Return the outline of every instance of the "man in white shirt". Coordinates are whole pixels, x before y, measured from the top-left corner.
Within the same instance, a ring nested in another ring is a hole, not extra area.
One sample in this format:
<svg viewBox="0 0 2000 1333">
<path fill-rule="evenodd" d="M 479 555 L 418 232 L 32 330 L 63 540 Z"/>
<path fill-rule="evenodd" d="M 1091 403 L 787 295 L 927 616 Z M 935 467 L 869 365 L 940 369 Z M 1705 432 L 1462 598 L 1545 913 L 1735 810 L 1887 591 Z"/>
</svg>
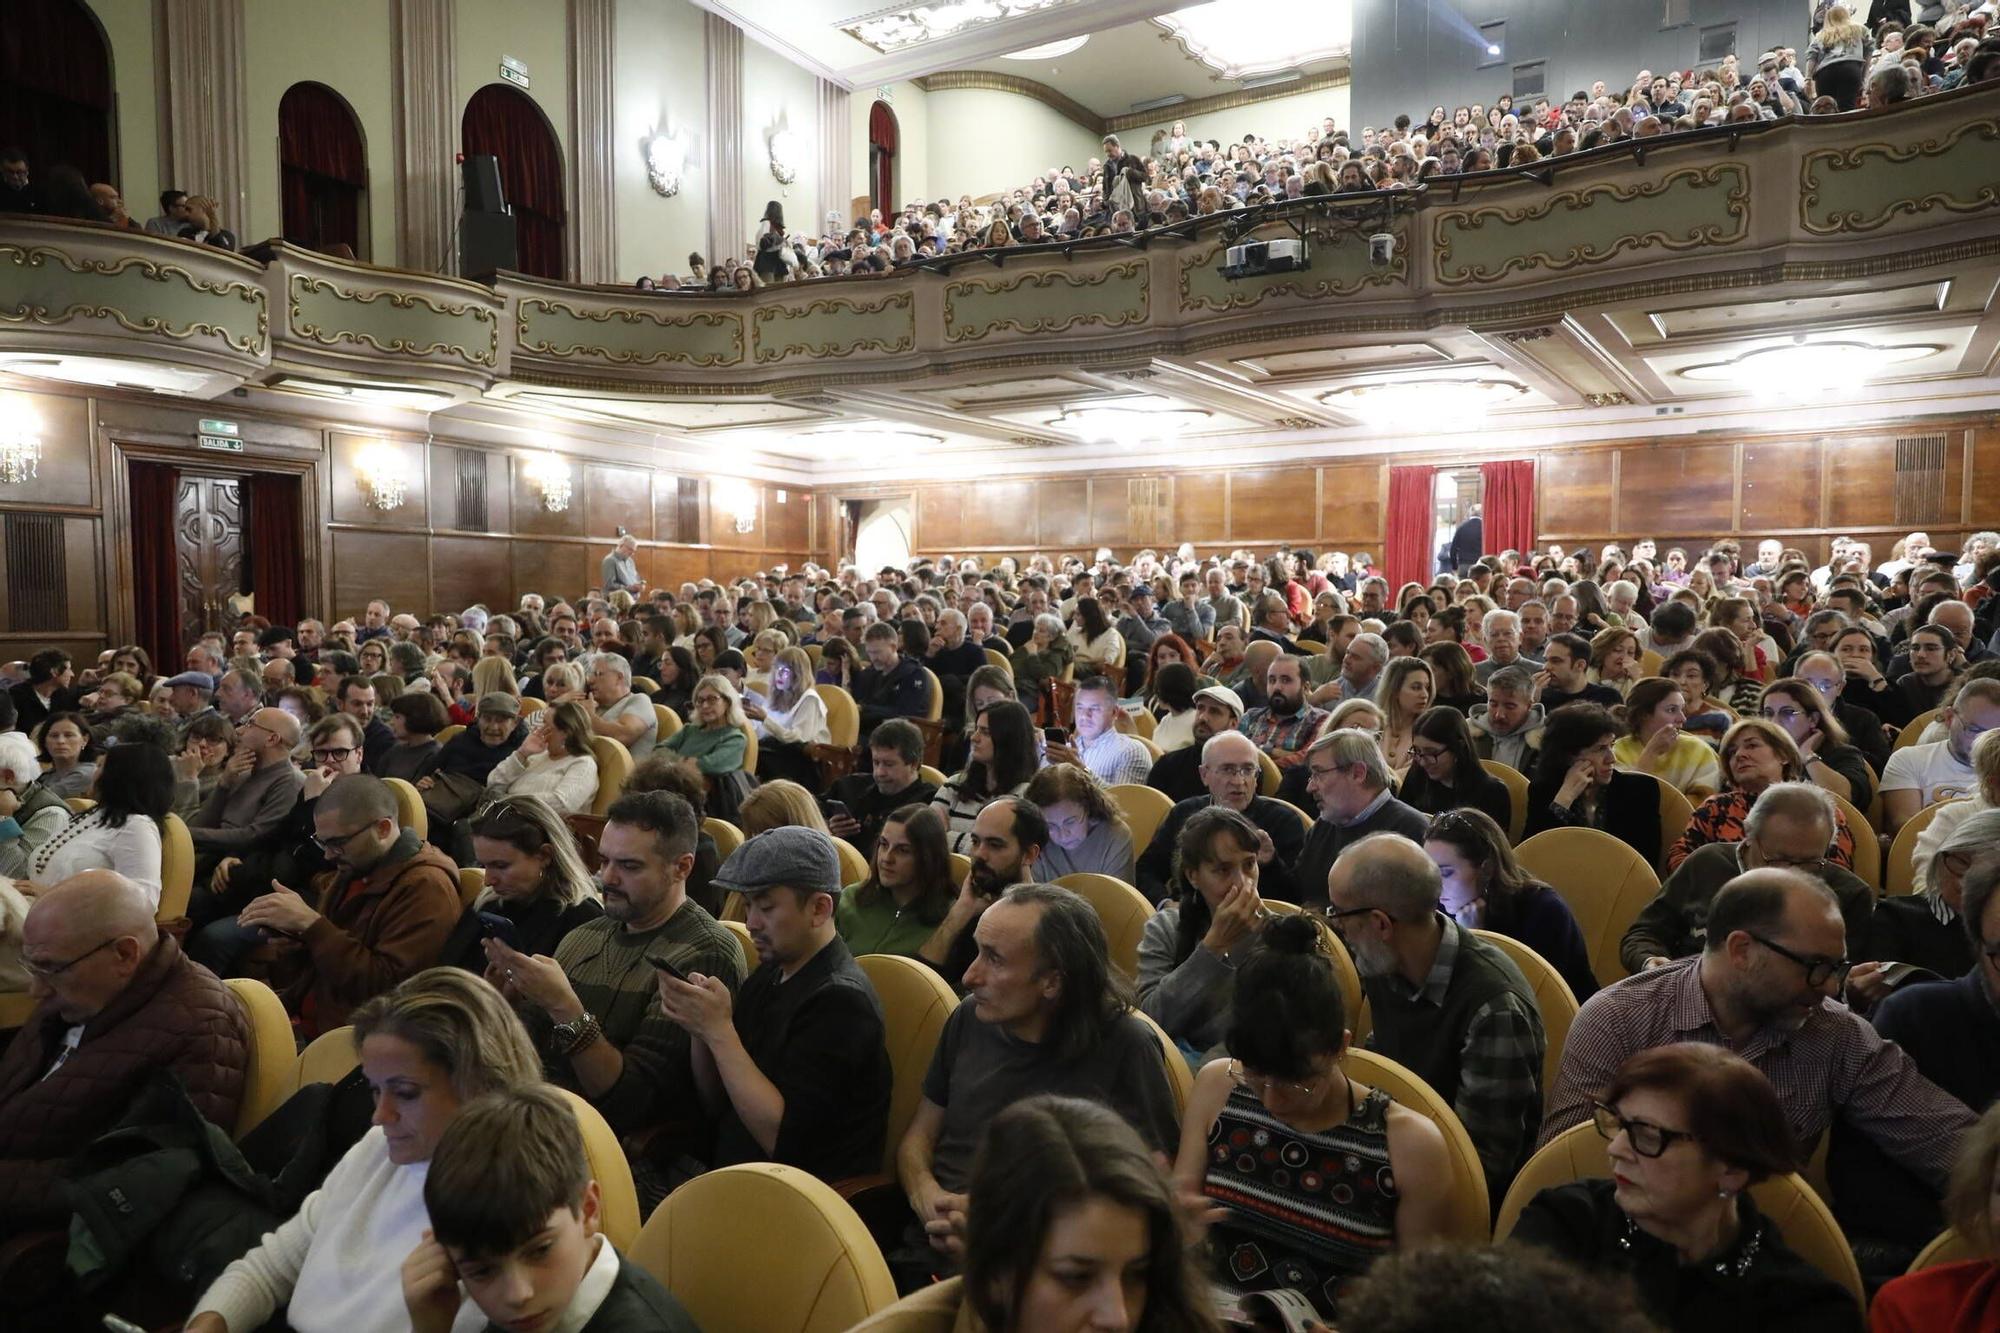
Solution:
<svg viewBox="0 0 2000 1333">
<path fill-rule="evenodd" d="M 1108 677 L 1094 675 L 1078 684 L 1074 703 L 1075 745 L 1051 743 L 1045 748 L 1048 763 L 1072 763 L 1086 768 L 1106 785 L 1129 784 L 1144 785 L 1152 765 L 1152 755 L 1136 737 L 1119 733 L 1114 727 L 1119 706 L 1115 687 Z"/>
<path fill-rule="evenodd" d="M 1881 786 L 1886 832 L 1892 839 L 1897 829 L 1925 806 L 1973 793 L 1978 786 L 1971 762 L 1971 751 L 1980 734 L 2000 728 L 2000 680 L 1984 678 L 1966 682 L 1938 719 L 1949 729 L 1944 740 L 1905 747 L 1892 753 L 1883 772 Z"/>
</svg>

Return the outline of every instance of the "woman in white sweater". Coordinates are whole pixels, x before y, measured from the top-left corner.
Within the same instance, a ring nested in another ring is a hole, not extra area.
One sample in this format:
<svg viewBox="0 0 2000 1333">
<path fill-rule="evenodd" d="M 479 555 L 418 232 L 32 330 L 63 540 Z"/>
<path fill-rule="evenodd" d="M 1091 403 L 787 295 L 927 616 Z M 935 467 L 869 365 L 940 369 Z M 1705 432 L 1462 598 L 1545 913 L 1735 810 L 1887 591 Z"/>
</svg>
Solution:
<svg viewBox="0 0 2000 1333">
<path fill-rule="evenodd" d="M 107 749 L 99 764 L 91 791 L 98 804 L 93 809 L 76 816 L 29 854 L 26 877 L 35 888 L 49 888 L 86 869 L 111 869 L 140 885 L 157 910 L 162 892 L 162 823 L 172 805 L 175 783 L 172 762 L 158 746 L 134 744 Z"/>
<path fill-rule="evenodd" d="M 410 1327 L 398 1274 L 429 1226 L 422 1193 L 432 1151 L 462 1105 L 484 1093 L 541 1081 L 542 1065 L 521 1022 L 496 989 L 472 973 L 441 966 L 419 973 L 355 1011 L 352 1024 L 361 1064 L 376 1104 L 373 1127 L 352 1147 L 295 1214 L 224 1271 L 198 1301 L 185 1333 L 250 1333 L 281 1311 L 295 1333 L 359 1333 Z M 473 1302 L 465 1300 L 453 1322 L 453 1333 L 483 1329 L 488 1321 Z"/>
<path fill-rule="evenodd" d="M 598 785 L 598 771 L 591 743 L 592 729 L 589 711 L 572 699 L 543 709 L 539 724 L 513 753 L 494 767 L 487 781 L 488 791 L 495 795 L 534 795 L 542 798 L 563 814 L 586 813 L 591 809 Z"/>
</svg>

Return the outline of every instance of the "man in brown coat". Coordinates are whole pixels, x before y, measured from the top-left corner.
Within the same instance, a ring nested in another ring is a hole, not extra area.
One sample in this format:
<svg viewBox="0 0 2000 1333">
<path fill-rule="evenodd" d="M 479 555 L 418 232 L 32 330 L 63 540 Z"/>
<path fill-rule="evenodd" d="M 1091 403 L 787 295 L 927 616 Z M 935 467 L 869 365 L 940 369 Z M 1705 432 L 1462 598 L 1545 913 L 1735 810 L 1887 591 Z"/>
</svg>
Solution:
<svg viewBox="0 0 2000 1333">
<path fill-rule="evenodd" d="M 365 773 L 337 777 L 317 800 L 313 812 L 315 838 L 333 869 L 316 880 L 316 907 L 291 888 L 276 882 L 238 914 L 238 923 L 295 943 L 274 971 L 274 981 L 307 1039 L 346 1023 L 351 1010 L 424 968 L 435 965 L 461 913 L 456 864 L 416 835 L 398 828 L 396 798 L 381 779 Z"/>
<path fill-rule="evenodd" d="M 81 873 L 40 894 L 25 921 L 22 954 L 38 1006 L 0 1058 L 0 1236 L 36 1226 L 61 1225 L 67 1217 L 60 1177 L 67 1160 L 116 1124 L 158 1070 L 177 1074 L 201 1114 L 224 1128 L 233 1129 L 243 1091 L 249 1039 L 247 1019 L 225 983 L 184 956 L 175 940 L 158 932 L 148 897 L 135 883 L 107 869 Z"/>
</svg>

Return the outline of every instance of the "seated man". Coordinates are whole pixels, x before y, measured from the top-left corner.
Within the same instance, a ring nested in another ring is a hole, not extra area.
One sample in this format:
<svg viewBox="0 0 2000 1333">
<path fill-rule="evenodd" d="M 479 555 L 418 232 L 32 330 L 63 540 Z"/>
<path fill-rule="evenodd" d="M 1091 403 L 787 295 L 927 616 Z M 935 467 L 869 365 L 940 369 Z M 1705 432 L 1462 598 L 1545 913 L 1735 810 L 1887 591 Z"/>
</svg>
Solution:
<svg viewBox="0 0 2000 1333">
<path fill-rule="evenodd" d="M 1323 734 L 1307 751 L 1308 787 L 1321 813 L 1306 838 L 1293 871 L 1302 906 L 1325 907 L 1325 885 L 1334 863 L 1346 847 L 1376 833 L 1392 833 L 1421 842 L 1431 818 L 1403 802 L 1395 794 L 1387 761 L 1373 735 L 1354 728 L 1344 728 Z"/>
<path fill-rule="evenodd" d="M 1982 733 L 2000 728 L 2000 680 L 1976 679 L 1965 682 L 1938 718 L 1949 731 L 1944 740 L 1907 746 L 1892 753 L 1884 770 L 1880 787 L 1886 835 L 1892 838 L 1898 829 L 1925 806 L 1977 792 L 1978 782 L 1971 763 L 1972 746 Z"/>
<path fill-rule="evenodd" d="M 1543 670 L 1535 677 L 1539 692 L 1539 702 L 1546 715 L 1567 704 L 1581 702 L 1600 704 L 1608 708 L 1622 705 L 1622 697 L 1611 687 L 1589 681 L 1591 651 L 1589 641 L 1576 633 L 1557 633 L 1548 641 Z"/>
<path fill-rule="evenodd" d="M 1540 664 L 1524 656 L 1520 649 L 1520 617 L 1515 611 L 1496 609 L 1486 613 L 1481 622 L 1481 630 L 1488 657 L 1475 665 L 1475 680 L 1484 687 L 1493 674 L 1504 668 L 1521 664 L 1536 665 Z"/>
<path fill-rule="evenodd" d="M 1159 791 L 1175 802 L 1204 795 L 1206 787 L 1200 773 L 1202 748 L 1211 737 L 1236 728 L 1245 710 L 1241 698 L 1229 687 L 1216 685 L 1195 691 L 1193 708 L 1192 743 L 1162 755 L 1149 769 L 1144 785 Z"/>
<path fill-rule="evenodd" d="M 1114 725 L 1120 709 L 1116 684 L 1106 675 L 1092 675 L 1077 685 L 1074 704 L 1074 731 L 1073 744 L 1047 743 L 1044 761 L 1049 764 L 1066 763 L 1088 768 L 1106 787 L 1119 784 L 1144 784 L 1153 762 L 1151 754 L 1136 737 L 1118 732 Z"/>
<path fill-rule="evenodd" d="M 1302 763 L 1306 747 L 1316 738 L 1329 713 L 1306 702 L 1301 658 L 1284 654 L 1272 660 L 1266 668 L 1264 677 L 1266 704 L 1244 714 L 1241 731 L 1283 770 Z"/>
<path fill-rule="evenodd" d="M 278 708 L 263 708 L 255 711 L 237 727 L 236 746 L 210 795 L 188 824 L 197 858 L 195 899 L 189 914 L 198 926 L 213 918 L 220 909 L 208 892 L 208 876 L 218 861 L 266 842 L 283 827 L 300 798 L 305 778 L 290 758 L 300 742 L 300 724 L 292 714 Z"/>
<path fill-rule="evenodd" d="M 461 913 L 456 865 L 414 832 L 398 827 L 396 799 L 382 779 L 356 772 L 335 778 L 314 803 L 314 840 L 325 853 L 328 868 L 313 886 L 317 910 L 294 889 L 277 882 L 237 914 L 237 924 L 290 944 L 274 966 L 274 982 L 306 1039 L 343 1025 L 354 1008 L 436 962 Z"/>
<path fill-rule="evenodd" d="M 1372 699 L 1391 655 L 1388 643 L 1380 634 L 1364 631 L 1355 634 L 1341 654 L 1339 671 L 1314 687 L 1309 696 L 1311 704 L 1329 706 L 1352 699 Z"/>
<path fill-rule="evenodd" d="M 494 1328 L 542 1327 L 567 1333 L 698 1333 L 697 1324 L 648 1271 L 625 1259 L 602 1233 L 601 1184 L 593 1179 L 577 1118 L 560 1093 L 532 1086 L 484 1095 L 452 1118 L 432 1154 L 422 1184 L 430 1234 L 401 1266 L 401 1281 L 412 1333 L 450 1333 L 465 1298 L 471 1300 Z"/>
<path fill-rule="evenodd" d="M 70 822 L 70 811 L 65 799 L 39 781 L 42 771 L 35 744 L 23 731 L 0 732 L 0 875 L 25 882 L 29 877 L 29 858 Z"/>
<path fill-rule="evenodd" d="M 1487 703 L 1473 707 L 1468 719 L 1478 757 L 1503 763 L 1526 776 L 1531 776 L 1540 754 L 1540 736 L 1546 710 L 1534 702 L 1534 677 L 1526 663 L 1518 661 L 1495 672 L 1485 679 Z"/>
<path fill-rule="evenodd" d="M 1584 1004 L 1566 1040 L 1540 1143 L 1590 1118 L 1593 1100 L 1628 1055 L 1681 1040 L 1717 1043 L 1743 1056 L 1770 1079 L 1803 1152 L 1837 1119 L 1865 1136 L 1940 1196 L 1949 1176 L 1959 1137 L 1976 1119 L 1967 1107 L 1924 1077 L 1903 1049 L 1883 1039 L 1867 1022 L 1834 1000 L 1847 976 L 1846 929 L 1834 895 L 1821 881 L 1798 870 L 1768 868 L 1748 871 L 1723 886 L 1709 908 L 1703 952 L 1636 975 L 1600 991 Z"/>
<path fill-rule="evenodd" d="M 1306 832 L 1298 809 L 1288 803 L 1258 795 L 1260 772 L 1256 748 L 1242 732 L 1222 731 L 1201 744 L 1198 773 L 1206 794 L 1177 802 L 1162 821 L 1136 863 L 1137 888 L 1150 900 L 1156 902 L 1175 890 L 1170 886 L 1175 851 L 1181 828 L 1199 810 L 1215 804 L 1244 814 L 1259 830 L 1259 895 L 1281 901 L 1294 901 L 1299 891 L 1292 869 L 1304 846 Z"/>
<path fill-rule="evenodd" d="M 364 768 L 371 773 L 377 773 L 384 757 L 395 742 L 393 731 L 377 716 L 377 693 L 370 677 L 363 675 L 349 675 L 340 678 L 335 696 L 338 709 L 353 718 L 363 727 L 365 749 Z"/>
<path fill-rule="evenodd" d="M 859 849 L 871 862 L 887 815 L 906 804 L 928 805 L 936 795 L 937 787 L 920 776 L 924 747 L 924 735 L 906 719 L 891 718 L 878 725 L 867 741 L 872 765 L 868 773 L 852 773 L 835 781 L 828 793 L 828 806 L 838 801 L 845 811 L 827 815 L 828 831 Z"/>
<path fill-rule="evenodd" d="M 0 1238 L 24 1228 L 65 1225 L 71 1210 L 63 1184 L 65 1162 L 116 1125 L 157 1072 L 176 1074 L 202 1116 L 232 1133 L 243 1091 L 249 1048 L 249 1024 L 233 995 L 213 974 L 186 959 L 174 938 L 158 931 L 149 897 L 139 886 L 112 871 L 91 869 L 41 893 L 28 913 L 23 933 L 23 960 L 39 1004 L 0 1058 Z"/>
<path fill-rule="evenodd" d="M 1707 844 L 1695 850 L 1672 872 L 1653 901 L 1642 910 L 1621 941 L 1621 961 L 1632 972 L 1647 970 L 1702 951 L 1711 904 L 1722 888 L 1744 872 L 1769 867 L 1802 871 L 1823 882 L 1838 900 L 1850 952 L 1868 941 L 1875 894 L 1871 887 L 1827 857 L 1835 832 L 1835 808 L 1828 792 L 1809 782 L 1782 782 L 1764 789 L 1744 818 L 1742 840 Z"/>
<path fill-rule="evenodd" d="M 1443 883 L 1438 868 L 1420 844 L 1391 833 L 1365 837 L 1340 852 L 1327 880 L 1328 918 L 1349 948 L 1375 1018 L 1365 1046 L 1410 1068 L 1451 1105 L 1477 1148 L 1491 1197 L 1499 1198 L 1531 1151 L 1542 1108 L 1542 1069 L 1547 1037 L 1533 991 L 1507 955 L 1439 911 Z"/>
<path fill-rule="evenodd" d="M 656 978 L 661 1012 L 690 1035 L 695 1090 L 715 1138 L 703 1160 L 712 1168 L 750 1161 L 776 1161 L 833 1181 L 880 1171 L 892 1083 L 882 1010 L 871 984 L 834 928 L 834 915 L 842 888 L 838 858 L 830 836 L 808 827 L 784 826 L 751 837 L 724 862 L 713 883 L 744 898 L 747 924 L 761 962 L 734 995 L 720 978 L 691 974 L 684 980 L 662 969 Z"/>
<path fill-rule="evenodd" d="M 649 758 L 657 738 L 658 715 L 650 698 L 633 690 L 631 668 L 628 660 L 614 652 L 600 652 L 592 656 L 585 705 L 591 710 L 593 734 L 614 738 L 624 744 L 636 763 Z"/>
<path fill-rule="evenodd" d="M 851 692 L 860 710 L 862 736 L 866 740 L 875 726 L 891 717 L 926 717 L 929 704 L 929 683 L 921 663 L 901 654 L 899 630 L 893 625 L 879 621 L 869 626 L 863 636 L 863 650 L 869 664 L 854 677 Z"/>
<path fill-rule="evenodd" d="M 933 1272 L 954 1268 L 963 1254 L 966 1179 L 984 1127 L 1000 1111 L 1026 1097 L 1049 1093 L 1086 1098 L 1116 1109 L 1157 1152 L 1171 1152 L 1177 1140 L 1176 1111 L 1158 1036 L 1134 1011 L 1130 985 L 1110 968 L 1104 929 L 1094 909 L 1077 894 L 1054 885 L 1016 884 L 982 914 L 976 927 L 977 955 L 963 977 L 970 995 L 947 1019 L 925 1078 L 923 1097 L 898 1149 L 899 1178 L 921 1231 L 912 1230 L 894 1262 L 905 1285 L 913 1287 Z"/>
<path fill-rule="evenodd" d="M 955 988 L 961 988 L 962 979 L 976 952 L 975 927 L 982 914 L 1011 884 L 1040 882 L 1040 861 L 1049 841 L 1048 823 L 1039 807 L 1020 797 L 1002 796 L 986 804 L 975 819 L 967 855 L 970 863 L 966 879 L 945 918 L 918 951 L 918 957 L 934 966 Z"/>
</svg>

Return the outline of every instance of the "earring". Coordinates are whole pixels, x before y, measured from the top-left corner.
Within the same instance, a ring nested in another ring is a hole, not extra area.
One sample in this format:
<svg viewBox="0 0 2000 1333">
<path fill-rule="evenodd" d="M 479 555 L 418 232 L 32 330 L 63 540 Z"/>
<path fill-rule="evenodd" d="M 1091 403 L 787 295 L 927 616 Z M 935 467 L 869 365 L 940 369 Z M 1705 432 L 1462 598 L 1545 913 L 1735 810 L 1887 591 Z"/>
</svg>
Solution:
<svg viewBox="0 0 2000 1333">
<path fill-rule="evenodd" d="M 1724 1188 L 1718 1190 L 1718 1197 L 1725 1201 L 1733 1199 L 1734 1195 L 1730 1190 Z"/>
</svg>

